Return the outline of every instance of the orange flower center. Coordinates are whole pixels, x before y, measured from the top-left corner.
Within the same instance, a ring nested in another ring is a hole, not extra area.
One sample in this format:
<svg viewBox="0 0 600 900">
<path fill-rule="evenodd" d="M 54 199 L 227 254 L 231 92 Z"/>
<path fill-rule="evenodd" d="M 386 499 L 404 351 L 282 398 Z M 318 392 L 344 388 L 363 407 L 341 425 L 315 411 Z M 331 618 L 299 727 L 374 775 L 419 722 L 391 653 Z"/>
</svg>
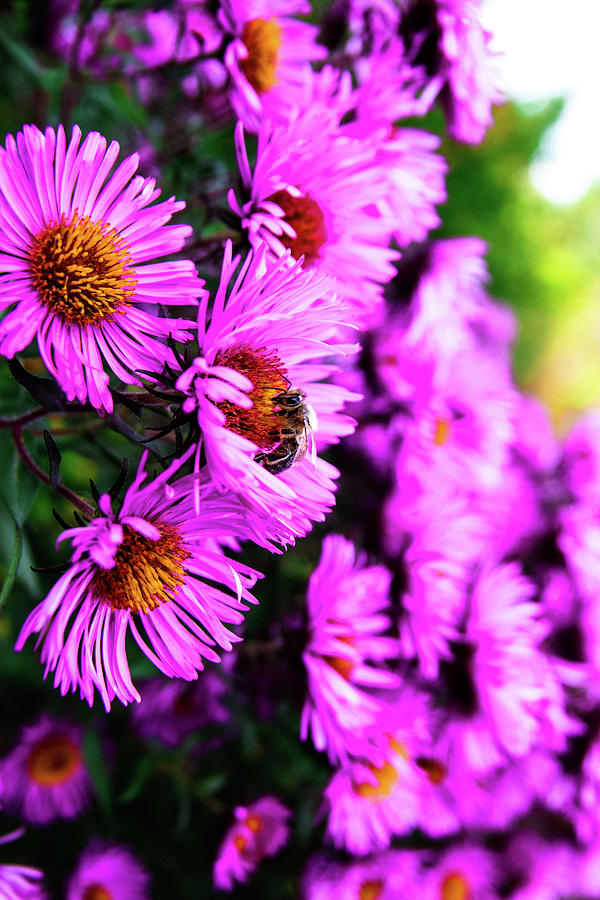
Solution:
<svg viewBox="0 0 600 900">
<path fill-rule="evenodd" d="M 353 791 L 360 796 L 375 800 L 379 800 L 384 798 L 390 796 L 398 780 L 398 773 L 391 763 L 387 762 L 379 768 L 369 763 L 368 767 L 377 780 L 375 784 L 369 782 L 353 783 Z"/>
<path fill-rule="evenodd" d="M 303 267 L 311 267 L 320 256 L 320 251 L 327 240 L 324 215 L 320 207 L 308 193 L 300 197 L 294 197 L 286 190 L 278 190 L 267 198 L 282 208 L 285 220 L 292 226 L 296 233 L 296 237 L 292 238 L 284 234 L 278 237 L 284 246 L 291 251 L 294 258 L 298 259 L 304 254 Z"/>
<path fill-rule="evenodd" d="M 450 437 L 451 431 L 451 423 L 447 418 L 437 417 L 434 424 L 433 442 L 435 446 L 444 446 Z"/>
<path fill-rule="evenodd" d="M 359 889 L 358 900 L 378 900 L 382 896 L 384 884 L 383 880 L 379 879 L 368 879 L 361 884 Z"/>
<path fill-rule="evenodd" d="M 443 783 L 447 775 L 448 771 L 447 767 L 440 761 L 432 758 L 420 757 L 416 761 L 417 765 L 426 773 L 430 782 L 435 785 Z"/>
<path fill-rule="evenodd" d="M 261 17 L 247 21 L 243 26 L 241 38 L 248 51 L 247 58 L 240 63 L 240 68 L 249 83 L 259 95 L 271 89 L 278 81 L 276 73 L 278 58 L 278 52 L 282 42 L 282 29 L 276 18 L 265 19 Z"/>
<path fill-rule="evenodd" d="M 69 781 L 81 765 L 81 753 L 79 748 L 70 738 L 60 735 L 50 735 L 36 743 L 29 753 L 26 765 L 29 777 L 40 786 L 49 787 L 59 786 Z"/>
<path fill-rule="evenodd" d="M 86 887 L 82 896 L 82 900 L 113 900 L 113 894 L 100 884 L 96 883 Z"/>
<path fill-rule="evenodd" d="M 150 612 L 164 602 L 171 600 L 186 577 L 183 563 L 191 554 L 184 548 L 181 536 L 174 526 L 155 521 L 154 525 L 160 532 L 160 538 L 155 540 L 145 537 L 127 525 L 123 525 L 123 540 L 116 554 L 114 567 L 109 569 L 99 569 L 91 584 L 91 591 L 115 610 L 129 610 L 133 613 Z"/>
<path fill-rule="evenodd" d="M 246 825 L 252 833 L 256 834 L 262 830 L 264 826 L 263 819 L 259 816 L 255 814 L 250 814 L 252 815 L 247 816 L 245 822 Z"/>
<path fill-rule="evenodd" d="M 78 217 L 77 212 L 69 223 L 62 215 L 60 222 L 47 224 L 34 238 L 29 253 L 30 272 L 33 284 L 41 300 L 55 313 L 63 317 L 68 325 L 75 324 L 86 326 L 97 324 L 121 312 L 130 302 L 137 283 L 128 246 L 107 223 L 91 221 L 89 217 Z"/>
<path fill-rule="evenodd" d="M 454 871 L 445 876 L 441 885 L 441 892 L 440 896 L 441 900 L 469 900 L 472 896 L 471 888 L 469 882 L 461 872 Z"/>
<path fill-rule="evenodd" d="M 246 848 L 247 848 L 248 844 L 247 838 L 241 834 L 237 834 L 233 840 L 234 845 L 239 852 L 243 853 Z"/>
<path fill-rule="evenodd" d="M 246 409 L 226 401 L 217 404 L 226 417 L 226 428 L 250 440 L 263 451 L 269 451 L 279 443 L 282 418 L 277 413 L 276 397 L 289 389 L 290 383 L 286 376 L 284 366 L 275 354 L 270 354 L 264 349 L 255 350 L 247 346 L 240 345 L 216 353 L 214 364 L 229 367 L 246 376 L 254 385 L 248 395 L 253 402 L 253 406 Z"/>
</svg>

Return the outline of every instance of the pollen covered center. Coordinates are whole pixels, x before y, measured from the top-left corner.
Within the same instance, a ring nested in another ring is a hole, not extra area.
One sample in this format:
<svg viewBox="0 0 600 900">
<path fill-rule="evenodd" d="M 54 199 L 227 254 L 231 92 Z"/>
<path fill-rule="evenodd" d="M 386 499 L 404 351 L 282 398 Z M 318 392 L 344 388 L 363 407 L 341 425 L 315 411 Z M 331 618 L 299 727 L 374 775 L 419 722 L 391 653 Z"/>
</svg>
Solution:
<svg viewBox="0 0 600 900">
<path fill-rule="evenodd" d="M 34 237 L 29 253 L 30 272 L 33 284 L 41 300 L 55 313 L 63 318 L 68 325 L 76 324 L 84 326 L 97 324 L 120 312 L 130 302 L 137 283 L 128 246 L 115 229 L 102 222 L 94 222 L 88 217 L 78 217 L 77 212 L 69 223 L 63 215 L 58 223 L 50 223 Z"/>
<path fill-rule="evenodd" d="M 82 900 L 114 900 L 114 895 L 100 884 L 97 882 L 86 887 L 82 896 Z"/>
<path fill-rule="evenodd" d="M 358 898 L 358 900 L 378 900 L 382 897 L 384 885 L 383 879 L 369 879 L 361 883 Z"/>
<path fill-rule="evenodd" d="M 276 18 L 265 19 L 257 18 L 248 21 L 244 24 L 240 38 L 247 48 L 248 54 L 246 59 L 240 62 L 240 68 L 249 83 L 259 95 L 271 89 L 278 81 L 276 72 L 278 60 L 278 54 L 282 41 L 282 29 Z"/>
<path fill-rule="evenodd" d="M 252 407 L 246 409 L 228 401 L 219 402 L 218 406 L 226 417 L 226 428 L 250 440 L 262 451 L 267 452 L 273 449 L 281 440 L 281 429 L 282 419 L 278 412 L 276 397 L 289 389 L 290 383 L 282 363 L 276 355 L 268 352 L 264 348 L 256 350 L 246 345 L 239 345 L 219 352 L 215 357 L 215 365 L 226 366 L 246 376 L 254 386 L 248 394 L 253 403 Z"/>
<path fill-rule="evenodd" d="M 441 887 L 441 900 L 470 900 L 472 893 L 469 882 L 462 873 L 455 871 L 448 874 L 443 880 Z"/>
<path fill-rule="evenodd" d="M 142 535 L 129 526 L 123 525 L 123 540 L 116 553 L 114 568 L 99 569 L 91 584 L 91 592 L 115 610 L 128 610 L 133 613 L 150 612 L 163 603 L 172 600 L 180 585 L 186 580 L 183 562 L 191 555 L 184 547 L 182 538 L 178 530 L 172 525 L 155 521 L 151 523 L 160 531 L 160 539 L 154 540 Z"/>
<path fill-rule="evenodd" d="M 40 786 L 51 787 L 62 785 L 71 778 L 81 764 L 81 753 L 77 745 L 68 737 L 60 735 L 50 735 L 36 743 L 29 753 L 26 764 L 29 777 Z"/>
<path fill-rule="evenodd" d="M 353 788 L 354 792 L 360 796 L 376 800 L 382 799 L 391 795 L 398 780 L 398 773 L 391 763 L 387 762 L 383 766 L 379 767 L 370 764 L 369 768 L 376 780 L 376 783 L 366 782 L 354 783 Z"/>
<path fill-rule="evenodd" d="M 267 198 L 282 208 L 286 222 L 291 225 L 296 233 L 296 237 L 292 238 L 285 234 L 281 235 L 279 239 L 286 248 L 290 250 L 295 259 L 299 259 L 304 254 L 303 268 L 312 266 L 320 256 L 320 251 L 327 240 L 327 234 L 324 215 L 319 205 L 308 193 L 300 197 L 294 197 L 286 190 L 278 190 Z"/>
</svg>

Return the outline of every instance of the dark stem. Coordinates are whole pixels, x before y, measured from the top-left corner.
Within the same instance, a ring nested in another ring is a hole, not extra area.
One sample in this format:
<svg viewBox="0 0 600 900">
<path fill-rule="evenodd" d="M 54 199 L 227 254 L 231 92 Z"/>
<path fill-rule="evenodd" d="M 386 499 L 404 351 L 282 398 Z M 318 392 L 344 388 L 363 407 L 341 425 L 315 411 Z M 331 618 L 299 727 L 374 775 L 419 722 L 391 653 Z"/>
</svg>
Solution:
<svg viewBox="0 0 600 900">
<path fill-rule="evenodd" d="M 78 495 L 60 483 L 53 485 L 50 478 L 37 464 L 32 458 L 26 448 L 21 434 L 22 426 L 17 425 L 12 428 L 13 440 L 16 448 L 23 462 L 32 473 L 41 481 L 49 487 L 53 487 L 74 506 L 82 512 L 89 519 L 93 518 L 96 513 L 95 509 Z"/>
<path fill-rule="evenodd" d="M 5 428 L 21 428 L 28 423 L 44 416 L 47 414 L 47 410 L 41 406 L 35 409 L 16 417 L 0 417 L 0 429 Z"/>
</svg>

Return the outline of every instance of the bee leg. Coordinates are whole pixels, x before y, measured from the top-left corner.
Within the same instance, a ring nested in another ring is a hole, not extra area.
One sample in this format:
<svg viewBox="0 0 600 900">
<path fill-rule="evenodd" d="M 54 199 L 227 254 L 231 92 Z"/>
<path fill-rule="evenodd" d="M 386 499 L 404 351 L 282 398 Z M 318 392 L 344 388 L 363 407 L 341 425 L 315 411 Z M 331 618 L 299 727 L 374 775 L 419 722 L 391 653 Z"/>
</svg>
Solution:
<svg viewBox="0 0 600 900">
<path fill-rule="evenodd" d="M 255 458 L 256 461 L 273 474 L 278 474 L 286 470 L 292 466 L 295 461 L 298 454 L 299 447 L 296 440 L 283 440 L 279 447 L 268 453 L 259 453 Z"/>
</svg>

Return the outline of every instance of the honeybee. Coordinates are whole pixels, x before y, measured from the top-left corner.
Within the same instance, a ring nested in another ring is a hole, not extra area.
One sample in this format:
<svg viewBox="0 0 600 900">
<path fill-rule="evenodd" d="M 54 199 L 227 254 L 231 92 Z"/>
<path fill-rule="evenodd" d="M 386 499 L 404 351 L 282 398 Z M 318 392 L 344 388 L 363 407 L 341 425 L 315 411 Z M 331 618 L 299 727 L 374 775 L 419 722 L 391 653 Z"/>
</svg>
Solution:
<svg viewBox="0 0 600 900">
<path fill-rule="evenodd" d="M 305 403 L 306 394 L 298 388 L 291 388 L 274 397 L 273 402 L 278 407 L 275 411 L 277 415 L 282 417 L 281 425 L 277 431 L 272 432 L 271 436 L 279 441 L 278 445 L 271 451 L 257 454 L 255 460 L 270 472 L 274 474 L 278 474 L 288 469 L 293 465 L 303 460 L 307 454 L 310 434 L 317 428 L 316 414 L 310 405 Z"/>
</svg>

